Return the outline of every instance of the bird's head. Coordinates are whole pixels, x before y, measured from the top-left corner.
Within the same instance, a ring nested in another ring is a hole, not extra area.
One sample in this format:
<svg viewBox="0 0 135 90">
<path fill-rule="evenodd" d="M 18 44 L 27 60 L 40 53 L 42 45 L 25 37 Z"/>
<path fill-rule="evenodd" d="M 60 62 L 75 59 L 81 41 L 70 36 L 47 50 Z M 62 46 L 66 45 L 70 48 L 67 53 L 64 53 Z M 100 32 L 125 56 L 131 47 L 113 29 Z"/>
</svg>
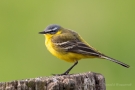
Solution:
<svg viewBox="0 0 135 90">
<path fill-rule="evenodd" d="M 41 32 L 39 32 L 39 34 L 50 35 L 59 34 L 61 32 L 62 28 L 60 25 L 53 24 L 48 26 L 47 26 L 45 30 Z"/>
</svg>

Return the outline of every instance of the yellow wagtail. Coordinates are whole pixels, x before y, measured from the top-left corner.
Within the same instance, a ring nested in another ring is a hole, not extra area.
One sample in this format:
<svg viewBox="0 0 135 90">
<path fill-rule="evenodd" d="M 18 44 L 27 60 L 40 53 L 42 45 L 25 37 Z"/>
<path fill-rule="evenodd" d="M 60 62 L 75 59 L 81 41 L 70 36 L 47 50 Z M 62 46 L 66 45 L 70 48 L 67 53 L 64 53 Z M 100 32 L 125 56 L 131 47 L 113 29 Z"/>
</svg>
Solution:
<svg viewBox="0 0 135 90">
<path fill-rule="evenodd" d="M 68 62 L 74 62 L 74 65 L 73 65 L 65 72 L 59 75 L 67 75 L 74 66 L 77 65 L 78 61 L 78 60 L 86 58 L 100 58 L 109 60 L 123 66 L 127 68 L 129 68 L 129 65 L 128 65 L 124 63 L 109 57 L 101 53 L 95 49 L 86 42 L 80 37 L 80 35 L 75 32 L 68 29 L 66 29 L 62 27 L 59 25 L 51 24 L 53 25 L 49 25 L 44 31 L 38 33 L 43 34 L 44 34 L 45 38 L 46 38 L 45 43 L 45 44 L 47 48 L 52 54 L 60 59 L 64 60 Z"/>
</svg>

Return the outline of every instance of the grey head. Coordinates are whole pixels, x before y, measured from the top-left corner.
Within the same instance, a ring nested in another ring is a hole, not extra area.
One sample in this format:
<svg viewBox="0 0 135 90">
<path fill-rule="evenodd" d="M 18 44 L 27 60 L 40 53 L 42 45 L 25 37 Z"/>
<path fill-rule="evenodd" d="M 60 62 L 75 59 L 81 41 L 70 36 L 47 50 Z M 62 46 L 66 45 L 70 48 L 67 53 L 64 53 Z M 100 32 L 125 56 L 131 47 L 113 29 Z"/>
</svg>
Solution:
<svg viewBox="0 0 135 90">
<path fill-rule="evenodd" d="M 55 34 L 59 29 L 60 31 L 61 26 L 56 24 L 52 24 L 48 26 L 47 26 L 45 30 L 41 32 L 38 33 L 41 34 L 45 34 L 49 33 L 50 34 Z"/>
</svg>

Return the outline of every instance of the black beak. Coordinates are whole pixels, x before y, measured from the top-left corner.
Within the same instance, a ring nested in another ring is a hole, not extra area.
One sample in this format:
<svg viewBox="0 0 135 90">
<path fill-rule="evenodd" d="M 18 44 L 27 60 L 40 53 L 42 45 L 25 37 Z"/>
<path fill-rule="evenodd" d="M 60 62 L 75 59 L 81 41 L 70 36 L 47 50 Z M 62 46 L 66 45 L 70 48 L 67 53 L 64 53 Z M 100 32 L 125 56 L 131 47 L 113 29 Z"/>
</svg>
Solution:
<svg viewBox="0 0 135 90">
<path fill-rule="evenodd" d="M 38 33 L 40 34 L 46 34 L 46 32 L 44 31 L 40 32 Z"/>
</svg>

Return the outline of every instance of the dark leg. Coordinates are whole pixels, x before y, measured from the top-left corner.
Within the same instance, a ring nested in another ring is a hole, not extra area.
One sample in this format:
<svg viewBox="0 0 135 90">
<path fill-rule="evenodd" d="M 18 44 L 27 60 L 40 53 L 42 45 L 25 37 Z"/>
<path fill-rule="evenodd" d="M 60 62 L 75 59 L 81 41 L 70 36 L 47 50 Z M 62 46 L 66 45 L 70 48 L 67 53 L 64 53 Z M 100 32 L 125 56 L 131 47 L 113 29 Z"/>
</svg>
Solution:
<svg viewBox="0 0 135 90">
<path fill-rule="evenodd" d="M 60 75 L 67 75 L 72 69 L 72 68 L 78 64 L 78 61 L 76 61 L 67 71 Z"/>
<path fill-rule="evenodd" d="M 58 76 L 57 75 L 59 76 L 60 75 L 67 75 L 72 69 L 72 68 L 78 64 L 78 61 L 76 61 L 68 70 L 61 74 L 53 74 L 54 75 Z"/>
</svg>

